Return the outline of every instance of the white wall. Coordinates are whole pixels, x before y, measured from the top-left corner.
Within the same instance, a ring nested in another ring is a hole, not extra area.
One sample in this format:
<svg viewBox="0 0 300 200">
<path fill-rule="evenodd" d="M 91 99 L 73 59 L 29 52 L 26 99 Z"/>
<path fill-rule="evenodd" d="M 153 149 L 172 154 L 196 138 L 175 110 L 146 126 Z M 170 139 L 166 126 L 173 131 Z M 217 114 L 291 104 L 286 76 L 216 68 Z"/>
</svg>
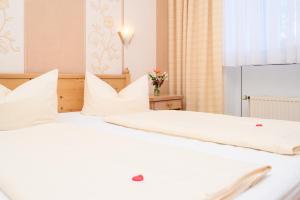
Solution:
<svg viewBox="0 0 300 200">
<path fill-rule="evenodd" d="M 240 100 L 241 94 L 241 68 L 239 67 L 224 67 L 224 113 L 230 115 L 240 116 L 241 112 L 241 98 Z"/>
<path fill-rule="evenodd" d="M 134 28 L 134 36 L 129 46 L 125 47 L 125 66 L 129 68 L 133 79 L 134 80 L 148 72 L 152 71 L 156 64 L 156 0 L 125 0 L 125 10 L 124 8 L 125 16 L 125 25 Z"/>
</svg>

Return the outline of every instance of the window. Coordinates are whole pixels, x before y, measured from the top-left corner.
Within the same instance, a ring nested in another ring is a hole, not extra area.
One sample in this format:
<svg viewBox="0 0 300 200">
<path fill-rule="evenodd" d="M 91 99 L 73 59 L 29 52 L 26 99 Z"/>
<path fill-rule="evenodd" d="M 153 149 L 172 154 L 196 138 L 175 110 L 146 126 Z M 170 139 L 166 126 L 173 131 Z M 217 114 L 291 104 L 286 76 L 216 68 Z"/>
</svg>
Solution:
<svg viewBox="0 0 300 200">
<path fill-rule="evenodd" d="M 224 66 L 258 65 L 273 64 L 279 64 L 300 63 L 300 0 L 224 0 Z"/>
</svg>

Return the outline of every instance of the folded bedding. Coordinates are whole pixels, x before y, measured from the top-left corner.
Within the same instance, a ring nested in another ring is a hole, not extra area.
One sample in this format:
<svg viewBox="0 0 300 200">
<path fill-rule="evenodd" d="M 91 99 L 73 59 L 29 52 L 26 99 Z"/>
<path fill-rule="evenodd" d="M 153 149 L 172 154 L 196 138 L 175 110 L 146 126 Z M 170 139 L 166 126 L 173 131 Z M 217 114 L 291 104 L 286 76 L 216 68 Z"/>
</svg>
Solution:
<svg viewBox="0 0 300 200">
<path fill-rule="evenodd" d="M 129 114 L 109 116 L 105 118 L 106 122 L 131 128 L 177 136 L 211 142 L 255 149 L 280 154 L 293 155 L 300 154 L 300 123 L 296 122 L 264 119 L 250 118 L 245 118 L 223 115 L 197 112 L 181 111 L 150 111 L 148 112 L 144 112 Z"/>
<path fill-rule="evenodd" d="M 168 144 L 164 144 L 135 137 L 111 133 L 107 130 L 102 132 L 97 130 L 75 125 L 59 123 L 50 123 L 17 130 L 0 132 L 0 189 L 12 200 L 63 200 L 70 199 L 75 200 L 80 199 L 97 200 L 101 199 L 110 200 L 130 199 L 135 200 L 164 200 L 168 199 L 179 200 L 232 199 L 255 184 L 265 176 L 270 170 L 270 166 L 258 165 L 219 157 Z M 143 181 L 132 181 L 138 175 L 143 175 Z"/>
</svg>

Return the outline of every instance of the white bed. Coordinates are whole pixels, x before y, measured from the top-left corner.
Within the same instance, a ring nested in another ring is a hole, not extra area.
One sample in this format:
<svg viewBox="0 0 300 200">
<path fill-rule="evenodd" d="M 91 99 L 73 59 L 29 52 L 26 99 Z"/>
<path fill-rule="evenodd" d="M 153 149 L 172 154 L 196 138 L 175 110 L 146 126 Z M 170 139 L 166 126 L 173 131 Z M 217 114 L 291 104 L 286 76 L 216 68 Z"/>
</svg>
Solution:
<svg viewBox="0 0 300 200">
<path fill-rule="evenodd" d="M 300 156 L 285 156 L 248 149 L 224 145 L 203 142 L 158 134 L 135 130 L 106 123 L 99 117 L 84 116 L 79 113 L 65 113 L 59 114 L 58 123 L 68 123 L 80 125 L 99 130 L 99 134 L 105 130 L 109 130 L 115 134 L 127 134 L 136 137 L 140 137 L 146 140 L 149 140 L 164 144 L 170 144 L 197 151 L 220 156 L 237 160 L 245 161 L 253 163 L 267 164 L 272 166 L 272 171 L 268 176 L 254 187 L 244 193 L 237 198 L 239 200 L 263 200 L 295 199 L 297 195 L 299 198 L 300 188 Z M 6 198 L 0 195 L 0 200 L 6 200 Z"/>
<path fill-rule="evenodd" d="M 99 117 L 84 116 L 79 113 L 63 113 L 65 114 L 60 114 L 59 121 L 66 123 L 74 123 L 99 129 L 99 132 L 105 129 L 113 129 L 115 133 L 122 134 L 133 134 L 137 137 L 142 137 L 148 140 L 154 140 L 161 143 L 167 143 L 184 147 L 215 155 L 245 161 L 257 163 L 268 164 L 272 166 L 272 170 L 269 176 L 264 180 L 253 188 L 244 193 L 238 197 L 238 200 L 263 200 L 295 199 L 295 196 L 300 194 L 300 156 L 285 156 L 249 149 L 217 144 L 169 136 L 130 129 L 106 123 Z"/>
</svg>

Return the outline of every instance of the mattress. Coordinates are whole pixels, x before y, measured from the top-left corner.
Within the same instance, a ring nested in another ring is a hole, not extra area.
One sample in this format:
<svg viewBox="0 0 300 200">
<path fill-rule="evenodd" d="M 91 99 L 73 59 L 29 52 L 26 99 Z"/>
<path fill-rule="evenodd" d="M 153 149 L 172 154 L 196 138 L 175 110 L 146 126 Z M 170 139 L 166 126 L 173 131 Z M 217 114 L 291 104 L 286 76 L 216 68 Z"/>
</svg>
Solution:
<svg viewBox="0 0 300 200">
<path fill-rule="evenodd" d="M 69 123 L 91 128 L 96 129 L 102 132 L 106 130 L 115 134 L 130 135 L 139 138 L 141 138 L 163 144 L 170 144 L 197 151 L 232 159 L 272 166 L 272 170 L 268 177 L 263 180 L 254 187 L 240 195 L 237 199 L 240 200 L 266 199 L 270 200 L 285 199 L 295 199 L 295 195 L 299 195 L 300 187 L 300 156 L 286 156 L 263 152 L 255 150 L 247 149 L 236 147 L 211 143 L 197 141 L 189 139 L 186 139 L 169 136 L 130 129 L 106 123 L 100 117 L 93 117 L 83 116 L 78 113 L 65 113 L 59 115 L 58 123 Z M 4 196 L 0 194 L 0 200 L 7 200 Z"/>
</svg>

